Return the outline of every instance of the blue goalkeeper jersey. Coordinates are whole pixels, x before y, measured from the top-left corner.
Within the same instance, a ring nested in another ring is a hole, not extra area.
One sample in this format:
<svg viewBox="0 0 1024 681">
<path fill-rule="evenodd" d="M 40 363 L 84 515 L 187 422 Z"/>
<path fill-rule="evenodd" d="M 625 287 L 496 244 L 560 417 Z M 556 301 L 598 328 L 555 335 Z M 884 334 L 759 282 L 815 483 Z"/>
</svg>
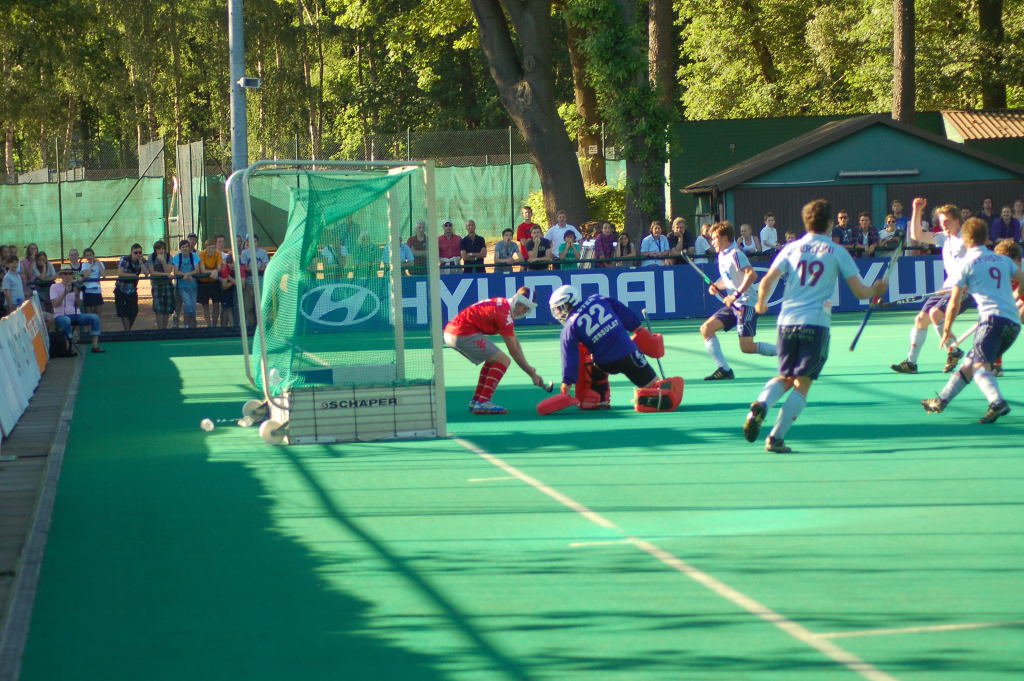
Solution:
<svg viewBox="0 0 1024 681">
<path fill-rule="evenodd" d="M 563 369 L 563 383 L 572 384 L 577 383 L 579 362 L 579 342 L 590 351 L 596 364 L 611 363 L 637 351 L 629 333 L 640 327 L 641 319 L 626 306 L 615 300 L 595 294 L 585 299 L 568 317 L 561 333 L 561 346 Z"/>
</svg>

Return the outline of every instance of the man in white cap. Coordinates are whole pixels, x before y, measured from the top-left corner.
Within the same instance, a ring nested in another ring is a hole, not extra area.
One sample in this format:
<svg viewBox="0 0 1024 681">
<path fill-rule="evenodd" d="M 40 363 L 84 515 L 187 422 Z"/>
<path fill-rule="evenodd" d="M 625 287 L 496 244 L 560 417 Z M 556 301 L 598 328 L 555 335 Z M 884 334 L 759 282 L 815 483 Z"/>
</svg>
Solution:
<svg viewBox="0 0 1024 681">
<path fill-rule="evenodd" d="M 534 385 L 543 386 L 543 379 L 526 360 L 519 342 L 514 333 L 514 320 L 523 317 L 536 307 L 533 289 L 524 286 L 519 288 L 511 298 L 493 298 L 480 301 L 463 310 L 447 324 L 444 330 L 444 340 L 447 345 L 455 349 L 475 364 L 482 364 L 477 387 L 469 404 L 470 411 L 477 414 L 506 414 L 508 410 L 491 402 L 491 398 L 512 360 L 530 377 Z M 502 335 L 508 350 L 508 355 L 501 351 L 487 336 Z"/>
</svg>

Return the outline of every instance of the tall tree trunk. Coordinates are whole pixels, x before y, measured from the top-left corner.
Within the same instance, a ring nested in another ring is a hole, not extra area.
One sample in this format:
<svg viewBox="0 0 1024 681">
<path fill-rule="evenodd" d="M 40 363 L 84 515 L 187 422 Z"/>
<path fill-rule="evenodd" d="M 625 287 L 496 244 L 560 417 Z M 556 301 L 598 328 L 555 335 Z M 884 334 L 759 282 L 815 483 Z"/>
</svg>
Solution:
<svg viewBox="0 0 1024 681">
<path fill-rule="evenodd" d="M 634 237 L 641 237 L 648 232 L 648 227 L 653 220 L 663 219 L 665 214 L 663 178 L 663 168 L 660 158 L 651 158 L 646 154 L 626 153 L 626 171 L 627 183 L 625 203 L 625 219 L 627 231 Z M 623 23 L 627 26 L 635 25 L 638 20 L 633 0 L 614 0 L 620 9 Z M 638 71 L 632 74 L 632 86 L 640 90 L 650 86 L 648 78 L 648 73 Z M 646 149 L 648 141 L 637 132 L 626 142 L 634 149 Z"/>
<path fill-rule="evenodd" d="M 523 136 L 537 168 L 545 198 L 545 208 L 549 221 L 553 222 L 557 209 L 564 209 L 573 223 L 580 224 L 589 218 L 584 187 L 577 159 L 555 103 L 551 46 L 553 41 L 550 28 L 551 0 L 470 0 L 477 22 L 481 47 L 486 57 L 504 107 Z M 519 46 L 513 40 L 510 24 L 514 27 Z"/>
<path fill-rule="evenodd" d="M 577 134 L 578 154 L 585 185 L 607 185 L 606 166 L 604 152 L 600 136 L 600 128 L 601 124 L 596 93 L 593 87 L 586 80 L 586 58 L 580 49 L 580 41 L 583 37 L 579 28 L 570 23 L 567 27 L 567 42 L 572 70 L 576 106 L 583 120 L 583 126 Z"/>
<path fill-rule="evenodd" d="M 678 108 L 675 99 L 677 59 L 674 41 L 674 15 L 672 0 L 648 0 L 648 39 L 649 61 L 649 79 L 658 94 L 659 103 L 668 110 L 675 112 Z"/>
<path fill-rule="evenodd" d="M 769 37 L 765 34 L 760 21 L 759 13 L 750 0 L 740 0 L 738 7 L 749 28 L 749 45 L 754 54 L 759 66 L 760 73 L 765 82 L 772 84 L 778 81 L 778 73 L 769 44 Z"/>
<path fill-rule="evenodd" d="M 914 0 L 893 0 L 893 23 L 894 27 L 893 44 L 893 85 L 892 118 L 903 123 L 912 123 L 914 119 L 916 100 L 915 71 L 915 41 L 914 37 L 915 17 Z"/>
<path fill-rule="evenodd" d="M 982 105 L 983 109 L 1007 108 L 1007 85 L 1003 67 L 1005 34 L 1003 22 L 1003 0 L 978 0 L 979 41 L 983 48 L 980 66 Z"/>
</svg>

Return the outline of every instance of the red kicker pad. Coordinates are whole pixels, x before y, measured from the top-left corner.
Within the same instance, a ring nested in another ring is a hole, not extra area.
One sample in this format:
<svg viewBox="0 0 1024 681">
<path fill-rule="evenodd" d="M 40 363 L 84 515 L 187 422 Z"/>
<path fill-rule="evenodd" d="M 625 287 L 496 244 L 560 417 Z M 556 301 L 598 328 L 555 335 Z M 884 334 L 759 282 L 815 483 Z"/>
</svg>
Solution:
<svg viewBox="0 0 1024 681">
<path fill-rule="evenodd" d="M 559 393 L 544 399 L 538 403 L 536 408 L 539 415 L 548 415 L 580 404 L 578 399 L 571 394 Z"/>
<path fill-rule="evenodd" d="M 665 352 L 664 340 L 662 334 L 656 334 L 643 327 L 638 327 L 634 332 L 632 339 L 640 351 L 645 355 L 656 359 L 664 356 Z"/>
<path fill-rule="evenodd" d="M 635 389 L 636 402 L 635 407 L 636 411 L 645 413 L 674 411 L 681 402 L 683 396 L 684 382 L 681 377 L 672 377 L 657 382 L 653 387 Z"/>
<path fill-rule="evenodd" d="M 583 344 L 579 344 L 579 355 L 580 359 L 575 393 L 579 401 L 579 408 L 583 410 L 604 409 L 610 408 L 610 387 L 607 374 L 595 366 L 591 353 Z"/>
</svg>

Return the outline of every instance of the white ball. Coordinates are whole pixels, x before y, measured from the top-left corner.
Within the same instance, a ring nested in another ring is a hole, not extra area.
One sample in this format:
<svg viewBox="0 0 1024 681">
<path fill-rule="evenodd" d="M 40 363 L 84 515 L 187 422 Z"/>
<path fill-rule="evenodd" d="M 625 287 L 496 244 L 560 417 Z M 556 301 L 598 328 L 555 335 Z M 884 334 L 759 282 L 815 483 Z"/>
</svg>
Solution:
<svg viewBox="0 0 1024 681">
<path fill-rule="evenodd" d="M 272 384 L 278 384 L 281 380 L 281 375 L 279 370 L 276 367 L 269 369 L 268 376 Z"/>
<path fill-rule="evenodd" d="M 202 430 L 209 432 L 214 430 L 215 426 L 214 422 L 210 418 L 205 418 L 200 422 L 200 426 Z"/>
</svg>

